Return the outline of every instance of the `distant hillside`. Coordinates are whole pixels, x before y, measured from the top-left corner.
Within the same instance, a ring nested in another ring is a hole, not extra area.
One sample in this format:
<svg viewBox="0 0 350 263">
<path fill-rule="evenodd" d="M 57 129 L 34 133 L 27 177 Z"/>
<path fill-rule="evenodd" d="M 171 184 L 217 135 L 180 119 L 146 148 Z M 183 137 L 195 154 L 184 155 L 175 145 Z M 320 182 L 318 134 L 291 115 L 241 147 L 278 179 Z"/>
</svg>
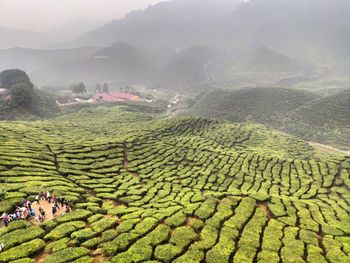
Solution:
<svg viewBox="0 0 350 263">
<path fill-rule="evenodd" d="M 0 27 L 0 49 L 7 49 L 17 47 L 25 48 L 30 49 L 35 49 L 51 47 L 52 48 L 59 48 L 58 43 L 70 41 L 79 37 L 85 34 L 89 31 L 101 26 L 102 22 L 96 21 L 92 21 L 84 19 L 80 19 L 74 20 L 61 25 L 59 25 L 47 31 L 31 31 L 12 28 L 6 27 Z"/>
<path fill-rule="evenodd" d="M 168 89 L 175 88 L 183 90 L 187 90 L 192 88 L 192 86 L 211 81 L 211 75 L 209 69 L 211 64 L 219 57 L 223 55 L 223 52 L 216 49 L 205 46 L 196 45 L 190 47 L 170 56 L 162 66 L 154 80 L 157 86 L 158 87 Z"/>
<path fill-rule="evenodd" d="M 4 27 L 0 27 L 0 49 L 4 49 L 16 47 L 35 48 L 42 47 L 49 44 L 53 41 L 51 38 L 40 32 L 35 32 Z"/>
<path fill-rule="evenodd" d="M 303 105 L 307 102 L 314 100 L 316 98 L 313 94 L 306 92 L 280 88 L 250 88 L 234 91 L 220 90 L 216 90 L 207 94 L 201 98 L 199 102 L 189 109 L 188 114 L 217 118 L 223 118 L 235 122 L 252 121 L 275 127 L 277 127 L 281 124 L 286 113 Z"/>
<path fill-rule="evenodd" d="M 233 64 L 231 69 L 232 71 L 237 70 L 249 72 L 293 72 L 297 72 L 301 70 L 300 65 L 296 61 L 289 57 L 284 55 L 278 54 L 269 49 L 265 47 L 259 47 L 249 53 L 244 55 L 237 59 Z"/>
<path fill-rule="evenodd" d="M 259 0 L 243 1 L 221 0 L 175 0 L 166 1 L 150 7 L 143 11 L 131 12 L 125 19 L 112 21 L 99 28 L 88 33 L 67 45 L 73 46 L 100 45 L 104 46 L 109 45 L 116 41 L 124 41 L 136 45 L 150 48 L 168 46 L 180 48 L 198 44 L 226 47 L 245 46 L 253 43 L 283 49 L 296 43 L 301 43 L 333 49 L 337 49 L 338 40 L 350 25 L 348 17 L 350 9 L 350 2 L 346 0 L 336 0 L 332 1 L 324 0 Z"/>
<path fill-rule="evenodd" d="M 218 30 L 222 25 L 223 18 L 230 14 L 232 10 L 238 6 L 240 0 L 176 0 L 172 1 L 164 1 L 149 7 L 143 11 L 135 11 L 128 14 L 124 19 L 111 21 L 101 27 L 91 31 L 72 42 L 64 44 L 69 47 L 86 46 L 106 46 L 118 41 L 124 41 L 139 46 L 150 48 L 158 48 L 166 46 L 184 48 L 192 45 L 201 44 L 211 45 L 213 43 L 217 42 Z"/>
<path fill-rule="evenodd" d="M 350 89 L 346 90 L 341 92 L 306 104 L 295 111 L 288 114 L 287 115 L 284 122 L 283 129 L 291 132 L 308 140 L 313 140 L 328 143 L 336 143 L 339 148 L 350 149 Z"/>
<path fill-rule="evenodd" d="M 241 86 L 280 86 L 281 80 L 295 78 L 294 82 L 298 82 L 306 80 L 310 77 L 310 72 L 311 67 L 297 60 L 285 55 L 277 53 L 270 49 L 264 46 L 258 47 L 248 47 L 244 49 L 236 49 L 231 51 L 230 54 L 225 57 L 221 60 L 215 62 L 213 65 L 214 70 L 213 79 L 220 83 L 224 83 Z M 289 82 L 293 85 L 293 80 Z M 304 77 L 308 74 L 308 78 Z"/>
<path fill-rule="evenodd" d="M 150 74 L 153 73 L 154 64 L 152 62 L 151 54 L 123 42 L 117 42 L 110 46 L 99 50 L 96 52 L 83 58 L 73 60 L 67 63 L 62 63 L 39 69 L 32 74 L 32 77 L 37 83 L 44 84 L 56 83 L 61 84 L 68 84 L 74 82 L 80 81 L 96 83 L 98 81 L 113 80 L 122 84 L 130 84 L 145 81 Z"/>
<path fill-rule="evenodd" d="M 251 88 L 234 91 L 217 90 L 207 94 L 197 103 L 184 114 L 188 115 L 201 116 L 226 119 L 231 121 L 240 122 L 250 121 L 260 123 L 286 132 L 300 137 L 306 140 L 313 140 L 322 143 L 334 145 L 340 148 L 346 149 L 350 149 L 350 89 L 321 98 L 307 92 L 280 88 Z"/>
<path fill-rule="evenodd" d="M 28 72 L 39 69 L 39 68 L 55 64 L 61 64 L 70 62 L 75 60 L 79 60 L 90 56 L 96 52 L 99 48 L 87 47 L 85 48 L 63 49 L 56 50 L 54 49 L 37 49 L 15 48 L 0 50 L 0 71 L 9 68 L 20 68 Z"/>
</svg>

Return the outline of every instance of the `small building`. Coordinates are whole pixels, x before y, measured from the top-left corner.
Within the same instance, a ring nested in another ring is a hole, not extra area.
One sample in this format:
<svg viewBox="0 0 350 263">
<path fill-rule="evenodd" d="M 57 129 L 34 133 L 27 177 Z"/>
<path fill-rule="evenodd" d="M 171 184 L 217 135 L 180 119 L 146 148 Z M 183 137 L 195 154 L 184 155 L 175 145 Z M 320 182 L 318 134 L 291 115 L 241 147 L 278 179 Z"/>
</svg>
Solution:
<svg viewBox="0 0 350 263">
<path fill-rule="evenodd" d="M 94 95 L 93 99 L 97 101 L 104 102 L 113 102 L 132 101 L 140 101 L 140 97 L 134 94 L 129 93 L 117 92 L 110 92 L 108 93 L 98 93 Z"/>
</svg>

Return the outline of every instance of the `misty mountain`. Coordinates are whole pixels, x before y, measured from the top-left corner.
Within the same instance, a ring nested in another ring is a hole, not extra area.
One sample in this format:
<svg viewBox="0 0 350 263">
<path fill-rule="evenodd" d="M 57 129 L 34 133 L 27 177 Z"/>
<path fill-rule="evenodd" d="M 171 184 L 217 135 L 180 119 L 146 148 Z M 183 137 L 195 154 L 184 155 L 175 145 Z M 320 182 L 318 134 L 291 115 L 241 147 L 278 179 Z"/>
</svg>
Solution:
<svg viewBox="0 0 350 263">
<path fill-rule="evenodd" d="M 85 19 L 76 19 L 54 27 L 47 31 L 45 34 L 50 37 L 50 38 L 55 40 L 55 43 L 50 43 L 52 44 L 47 47 L 54 48 L 55 48 L 59 46 L 60 45 L 56 43 L 67 42 L 65 41 L 70 41 L 78 37 L 80 37 L 90 31 L 99 27 L 104 24 L 104 22 Z"/>
<path fill-rule="evenodd" d="M 170 88 L 181 89 L 187 89 L 191 86 L 209 82 L 211 80 L 210 71 L 210 66 L 213 62 L 215 60 L 224 55 L 224 52 L 216 49 L 205 46 L 193 46 L 175 53 L 168 58 L 165 63 L 161 66 L 159 71 L 155 77 L 156 85 L 159 88 L 172 89 Z"/>
<path fill-rule="evenodd" d="M 296 61 L 289 57 L 281 54 L 276 53 L 269 49 L 265 47 L 260 47 L 247 54 L 243 55 L 233 62 L 232 70 L 239 70 L 253 73 L 254 72 L 296 72 L 301 70 L 301 66 Z"/>
<path fill-rule="evenodd" d="M 136 11 L 129 13 L 123 20 L 114 20 L 103 26 L 86 34 L 72 43 L 67 43 L 67 46 L 106 46 L 118 41 L 124 41 L 134 45 L 150 48 L 161 47 L 165 46 L 172 47 L 187 47 L 192 45 L 203 44 L 210 45 L 216 42 L 217 30 L 223 25 L 222 18 L 226 16 L 239 4 L 240 0 L 175 0 L 160 3 L 150 7 L 143 11 Z"/>
<path fill-rule="evenodd" d="M 0 49 L 7 49 L 17 47 L 32 49 L 47 48 L 55 48 L 59 47 L 58 43 L 70 41 L 79 37 L 91 30 L 99 26 L 103 23 L 98 21 L 93 21 L 80 19 L 68 22 L 64 24 L 54 27 L 47 31 L 40 32 L 23 30 L 5 27 L 0 27 Z"/>
<path fill-rule="evenodd" d="M 95 53 L 99 49 L 86 47 L 87 48 L 61 49 L 63 50 L 45 49 L 37 49 L 15 48 L 8 49 L 4 50 L 0 50 L 0 71 L 11 68 L 20 68 L 30 73 L 31 72 L 39 68 L 57 64 L 64 64 L 73 61 L 83 59 Z"/>
<path fill-rule="evenodd" d="M 133 12 L 121 20 L 115 20 L 99 28 L 88 33 L 70 44 L 72 46 L 92 45 L 103 46 L 109 45 L 116 41 L 124 41 L 134 45 L 146 47 L 156 47 L 171 46 L 177 48 L 200 44 L 211 46 L 223 46 L 228 47 L 248 45 L 252 43 L 281 49 L 282 53 L 290 44 L 301 43 L 334 49 L 338 46 L 337 40 L 350 26 L 348 16 L 350 9 L 350 2 L 345 0 L 337 0 L 333 1 L 323 0 L 252 0 L 247 2 L 223 0 L 173 0 L 175 1 L 164 2 L 150 7 L 144 11 Z"/>
<path fill-rule="evenodd" d="M 18 47 L 35 48 L 42 47 L 49 44 L 53 42 L 53 39 L 52 39 L 46 35 L 40 32 L 35 32 L 4 27 L 0 27 L 0 49 L 5 49 L 9 48 Z"/>
<path fill-rule="evenodd" d="M 55 83 L 58 84 L 67 84 L 79 81 L 84 81 L 94 83 L 98 81 L 105 81 L 112 80 L 122 84 L 134 84 L 139 82 L 146 81 L 148 76 L 153 73 L 154 65 L 152 58 L 151 53 L 135 47 L 123 42 L 117 42 L 110 46 L 99 50 L 91 55 L 81 59 L 72 60 L 71 62 L 54 65 L 42 68 L 34 72 L 30 75 L 36 83 L 45 84 Z"/>
</svg>

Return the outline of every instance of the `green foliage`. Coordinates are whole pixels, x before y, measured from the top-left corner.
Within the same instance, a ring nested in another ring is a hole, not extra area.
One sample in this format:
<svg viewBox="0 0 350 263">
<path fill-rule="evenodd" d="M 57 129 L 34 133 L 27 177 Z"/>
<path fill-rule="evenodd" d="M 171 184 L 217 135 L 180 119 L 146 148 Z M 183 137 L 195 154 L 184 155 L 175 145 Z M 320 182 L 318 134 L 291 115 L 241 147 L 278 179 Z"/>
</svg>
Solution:
<svg viewBox="0 0 350 263">
<path fill-rule="evenodd" d="M 26 228 L 15 230 L 1 236 L 0 239 L 0 243 L 2 243 L 6 244 L 5 249 L 8 249 L 14 246 L 27 242 L 36 238 L 40 238 L 44 235 L 45 231 L 39 227 L 35 226 L 34 226 Z"/>
<path fill-rule="evenodd" d="M 345 156 L 336 156 L 323 159 L 314 159 L 314 154 L 305 143 L 255 125 L 235 124 L 222 121 L 188 117 L 164 118 L 114 107 L 109 108 L 97 107 L 51 120 L 32 122 L 0 122 L 0 188 L 7 192 L 5 199 L 0 202 L 0 208 L 12 209 L 26 198 L 33 200 L 39 191 L 49 190 L 51 194 L 67 198 L 73 210 L 37 226 L 25 221 L 11 222 L 8 227 L 0 229 L 0 239 L 7 244 L 0 257 L 5 255 L 7 260 L 35 258 L 41 249 L 22 249 L 24 245 L 43 237 L 47 262 L 88 262 L 105 259 L 115 262 L 252 262 L 325 262 L 346 262 L 350 249 L 349 241 L 350 223 L 348 210 L 350 201 L 348 194 L 350 158 Z"/>
<path fill-rule="evenodd" d="M 60 263 L 72 261 L 88 255 L 89 251 L 88 249 L 81 247 L 77 247 L 75 248 L 67 248 L 59 251 L 53 254 L 48 256 L 44 261 L 44 263 Z"/>
<path fill-rule="evenodd" d="M 79 229 L 81 229 L 85 227 L 85 223 L 82 221 L 73 221 L 75 222 L 70 222 L 64 223 L 59 225 L 50 232 L 43 238 L 46 240 L 58 240 L 64 237 L 66 237 L 68 236 L 75 231 Z"/>
<path fill-rule="evenodd" d="M 20 107 L 30 107 L 34 100 L 34 92 L 31 86 L 21 83 L 15 85 L 10 88 L 11 99 L 11 103 L 13 106 Z"/>
<path fill-rule="evenodd" d="M 33 84 L 31 83 L 29 78 L 27 74 L 23 71 L 18 69 L 9 69 L 11 70 L 6 70 L 1 72 L 0 75 L 0 87 L 4 88 L 9 89 L 17 84 L 24 84 L 30 87 L 31 88 L 33 88 Z"/>
<path fill-rule="evenodd" d="M 78 210 L 73 210 L 73 211 L 62 216 L 56 219 L 56 220 L 58 223 L 62 223 L 71 221 L 80 220 L 84 220 L 88 218 L 88 217 L 92 215 L 92 212 L 86 210 L 76 209 Z"/>
<path fill-rule="evenodd" d="M 116 226 L 117 220 L 116 218 L 104 218 L 100 220 L 91 224 L 91 227 L 93 231 L 97 233 L 101 233 L 106 230 L 112 228 Z"/>
<path fill-rule="evenodd" d="M 7 262 L 15 260 L 22 258 L 30 257 L 43 250 L 45 246 L 45 242 L 43 240 L 39 239 L 35 239 L 33 240 L 22 244 L 18 246 L 5 251 L 0 254 L 0 261 L 3 262 Z"/>
</svg>

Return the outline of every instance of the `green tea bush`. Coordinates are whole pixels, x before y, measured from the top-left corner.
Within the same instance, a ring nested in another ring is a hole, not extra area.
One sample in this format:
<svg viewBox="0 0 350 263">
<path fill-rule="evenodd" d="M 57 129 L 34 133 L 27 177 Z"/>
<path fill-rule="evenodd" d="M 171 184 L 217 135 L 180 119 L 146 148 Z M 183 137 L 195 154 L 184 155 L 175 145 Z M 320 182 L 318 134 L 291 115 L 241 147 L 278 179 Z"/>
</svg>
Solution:
<svg viewBox="0 0 350 263">
<path fill-rule="evenodd" d="M 59 251 L 53 254 L 48 256 L 44 261 L 44 263 L 58 263 L 69 262 L 78 259 L 87 255 L 88 255 L 89 251 L 88 249 L 81 247 L 71 248 L 71 247 Z"/>
<path fill-rule="evenodd" d="M 24 243 L 16 247 L 11 248 L 5 251 L 0 254 L 0 262 L 8 262 L 19 259 L 24 258 L 30 257 L 38 253 L 43 250 L 45 246 L 45 242 L 43 240 L 39 239 L 35 239 L 25 243 Z"/>
</svg>

